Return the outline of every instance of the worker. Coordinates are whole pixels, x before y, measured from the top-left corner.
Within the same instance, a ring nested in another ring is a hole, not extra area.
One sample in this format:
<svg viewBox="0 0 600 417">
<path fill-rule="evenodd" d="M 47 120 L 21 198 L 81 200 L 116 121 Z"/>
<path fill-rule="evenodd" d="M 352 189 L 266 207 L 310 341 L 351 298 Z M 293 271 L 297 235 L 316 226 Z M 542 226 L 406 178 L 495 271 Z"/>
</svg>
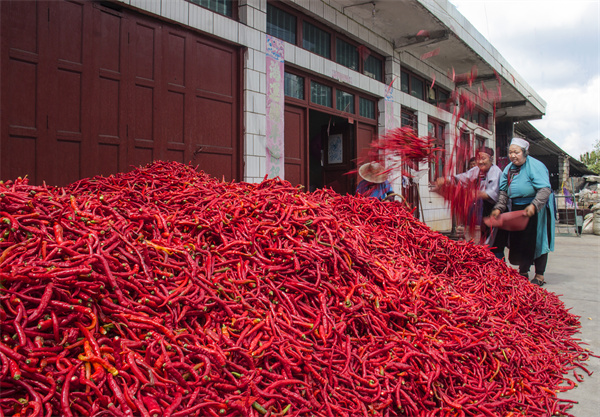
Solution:
<svg viewBox="0 0 600 417">
<path fill-rule="evenodd" d="M 356 191 L 359 195 L 376 198 L 383 201 L 391 194 L 393 194 L 392 188 L 388 180 L 388 175 L 383 165 L 378 162 L 370 162 L 362 165 L 359 169 L 359 175 L 364 179 L 359 182 Z"/>
<path fill-rule="evenodd" d="M 471 223 L 480 225 L 481 243 L 485 244 L 492 247 L 495 235 L 495 231 L 484 224 L 483 218 L 489 216 L 498 199 L 499 191 L 499 183 L 502 172 L 498 166 L 493 163 L 494 152 L 492 148 L 487 147 L 483 147 L 478 150 L 476 158 L 476 165 L 464 173 L 455 174 L 454 179 L 462 184 L 477 183 L 477 199 L 473 208 L 471 215 L 476 217 L 475 221 Z M 447 179 L 439 177 L 436 181 L 436 185 L 439 189 L 446 183 Z M 504 254 L 504 248 L 498 251 L 493 247 L 492 252 L 499 258 L 503 258 Z"/>
<path fill-rule="evenodd" d="M 554 249 L 554 234 L 555 210 L 548 169 L 542 162 L 528 155 L 529 142 L 521 138 L 513 138 L 509 147 L 509 158 L 511 162 L 504 170 L 500 182 L 500 192 L 498 200 L 490 215 L 497 218 L 502 212 L 523 210 L 523 215 L 530 218 L 525 230 L 507 232 L 508 237 L 503 243 L 509 246 L 509 262 L 514 265 L 518 265 L 520 274 L 528 279 L 531 265 L 535 265 L 535 275 L 531 282 L 542 287 L 545 283 L 544 275 L 548 257 L 548 253 Z"/>
</svg>

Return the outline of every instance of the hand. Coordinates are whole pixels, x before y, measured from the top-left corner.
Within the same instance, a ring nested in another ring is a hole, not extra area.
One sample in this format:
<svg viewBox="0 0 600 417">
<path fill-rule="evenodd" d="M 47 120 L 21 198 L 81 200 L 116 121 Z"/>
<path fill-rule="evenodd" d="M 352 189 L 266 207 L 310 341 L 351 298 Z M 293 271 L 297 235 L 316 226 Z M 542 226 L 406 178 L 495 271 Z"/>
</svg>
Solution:
<svg viewBox="0 0 600 417">
<path fill-rule="evenodd" d="M 536 209 L 534 205 L 533 204 L 529 204 L 524 210 L 525 211 L 524 215 L 527 217 L 531 217 L 535 215 L 536 213 Z"/>
<path fill-rule="evenodd" d="M 495 209 L 491 212 L 490 216 L 495 218 L 499 218 L 498 217 L 501 213 L 499 209 Z"/>
</svg>

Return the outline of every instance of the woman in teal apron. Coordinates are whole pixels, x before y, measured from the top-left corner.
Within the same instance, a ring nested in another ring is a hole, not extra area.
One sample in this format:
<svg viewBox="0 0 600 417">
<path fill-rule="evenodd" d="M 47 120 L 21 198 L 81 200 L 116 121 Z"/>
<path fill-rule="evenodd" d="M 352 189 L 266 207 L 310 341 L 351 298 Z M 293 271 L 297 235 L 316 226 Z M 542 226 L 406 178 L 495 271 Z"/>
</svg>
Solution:
<svg viewBox="0 0 600 417">
<path fill-rule="evenodd" d="M 497 218 L 501 212 L 523 210 L 526 216 L 530 219 L 524 231 L 498 233 L 495 243 L 500 249 L 507 245 L 509 249 L 509 262 L 514 265 L 518 265 L 520 274 L 528 278 L 531 265 L 535 265 L 535 276 L 531 282 L 540 286 L 545 284 L 544 274 L 546 268 L 548 253 L 554 250 L 554 237 L 555 207 L 547 168 L 543 163 L 528 155 L 529 142 L 520 138 L 513 138 L 509 148 L 509 158 L 511 162 L 504 170 L 500 180 L 500 195 L 491 215 Z"/>
</svg>

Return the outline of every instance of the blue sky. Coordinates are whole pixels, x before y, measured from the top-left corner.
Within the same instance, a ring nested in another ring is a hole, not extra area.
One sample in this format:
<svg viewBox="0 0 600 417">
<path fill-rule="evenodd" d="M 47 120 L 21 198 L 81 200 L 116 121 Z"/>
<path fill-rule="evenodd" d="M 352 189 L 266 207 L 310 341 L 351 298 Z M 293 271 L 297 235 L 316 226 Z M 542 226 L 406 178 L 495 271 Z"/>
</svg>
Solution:
<svg viewBox="0 0 600 417">
<path fill-rule="evenodd" d="M 501 54 L 524 80 L 547 102 L 546 115 L 540 120 L 530 121 L 538 130 L 572 156 L 578 159 L 581 153 L 591 150 L 600 137 L 600 0 L 449 0 Z"/>
</svg>

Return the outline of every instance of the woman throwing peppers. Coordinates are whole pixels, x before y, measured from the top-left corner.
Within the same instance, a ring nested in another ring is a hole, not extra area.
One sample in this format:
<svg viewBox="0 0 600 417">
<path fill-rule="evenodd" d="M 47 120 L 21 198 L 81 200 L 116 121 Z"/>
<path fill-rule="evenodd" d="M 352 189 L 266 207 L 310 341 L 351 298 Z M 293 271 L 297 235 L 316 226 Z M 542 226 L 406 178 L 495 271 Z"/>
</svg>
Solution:
<svg viewBox="0 0 600 417">
<path fill-rule="evenodd" d="M 554 251 L 554 233 L 555 211 L 548 171 L 545 165 L 541 162 L 528 155 L 529 142 L 520 138 L 513 138 L 509 147 L 509 158 L 511 162 L 503 171 L 500 181 L 500 192 L 498 201 L 490 215 L 496 218 L 503 212 L 509 211 L 524 210 L 524 216 L 530 218 L 525 230 L 499 233 L 495 242 L 498 248 L 509 247 L 509 263 L 519 266 L 519 273 L 528 279 L 531 265 L 535 264 L 535 275 L 531 283 L 541 286 L 545 284 L 544 274 L 547 262 L 548 252 Z"/>
</svg>

